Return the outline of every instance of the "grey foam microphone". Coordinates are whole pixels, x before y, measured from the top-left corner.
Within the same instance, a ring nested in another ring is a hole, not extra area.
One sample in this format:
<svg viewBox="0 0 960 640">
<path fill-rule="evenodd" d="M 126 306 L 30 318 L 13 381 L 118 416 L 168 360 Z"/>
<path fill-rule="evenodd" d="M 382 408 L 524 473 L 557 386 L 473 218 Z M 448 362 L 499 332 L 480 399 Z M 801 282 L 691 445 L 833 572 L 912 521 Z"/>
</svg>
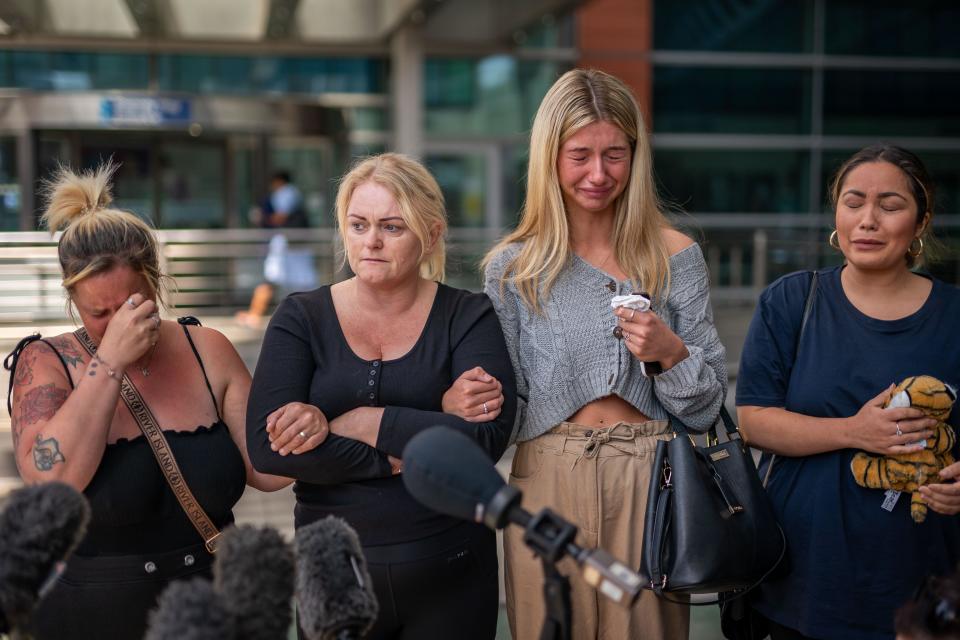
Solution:
<svg viewBox="0 0 960 640">
<path fill-rule="evenodd" d="M 177 581 L 170 584 L 163 592 L 158 600 L 158 607 L 149 614 L 148 629 L 143 640 L 245 640 L 237 632 L 234 618 L 222 596 L 215 592 L 210 582 L 202 577 L 187 581 Z"/>
<path fill-rule="evenodd" d="M 215 589 L 234 618 L 239 636 L 245 640 L 286 640 L 292 621 L 292 601 L 294 589 L 294 557 L 292 547 L 275 528 L 238 525 L 224 529 L 215 557 L 213 569 Z"/>
<path fill-rule="evenodd" d="M 64 483 L 52 482 L 17 489 L 9 497 L 5 508 L 0 515 L 0 633 L 25 627 L 35 606 L 53 584 L 63 567 L 63 562 L 83 538 L 91 513 L 86 499 L 77 491 Z"/>
<path fill-rule="evenodd" d="M 488 506 L 494 502 L 494 497 L 499 495 L 506 504 L 501 505 L 491 522 L 486 522 L 491 528 L 502 528 L 506 523 L 506 512 L 519 501 L 519 494 L 504 497 L 503 488 L 516 492 L 508 487 L 485 452 L 465 435 L 446 427 L 438 426 L 422 431 L 409 441 L 403 453 L 403 482 L 408 491 L 420 502 L 431 509 L 461 519 L 484 523 L 488 518 Z"/>
<path fill-rule="evenodd" d="M 468 437 L 449 428 L 439 426 L 426 429 L 412 438 L 403 451 L 404 483 L 411 495 L 427 507 L 458 518 L 475 521 L 494 529 L 513 523 L 527 529 L 523 540 L 536 551 L 554 561 L 564 554 L 571 556 L 581 568 L 583 578 L 606 597 L 623 606 L 630 606 L 640 595 L 644 583 L 637 573 L 602 549 L 585 549 L 571 542 L 577 528 L 547 508 L 535 516 L 520 507 L 520 491 L 505 483 L 483 450 Z"/>
<path fill-rule="evenodd" d="M 361 639 L 377 619 L 378 606 L 357 534 L 344 520 L 330 515 L 322 520 L 297 529 L 295 536 L 295 546 L 297 559 L 296 594 L 300 626 L 308 640 L 346 640 Z"/>
</svg>

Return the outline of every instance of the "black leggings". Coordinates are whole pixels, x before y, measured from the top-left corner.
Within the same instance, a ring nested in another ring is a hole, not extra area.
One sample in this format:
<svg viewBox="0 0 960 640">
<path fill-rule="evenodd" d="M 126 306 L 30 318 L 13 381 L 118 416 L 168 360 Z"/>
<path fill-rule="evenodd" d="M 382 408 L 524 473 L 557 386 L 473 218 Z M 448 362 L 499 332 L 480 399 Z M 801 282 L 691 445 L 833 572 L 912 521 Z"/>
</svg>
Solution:
<svg viewBox="0 0 960 640">
<path fill-rule="evenodd" d="M 211 576 L 212 556 L 200 544 L 179 550 L 135 556 L 70 557 L 66 570 L 32 616 L 30 632 L 35 640 L 140 640 L 146 631 L 148 612 L 156 606 L 157 598 L 171 581 Z"/>
<path fill-rule="evenodd" d="M 378 619 L 365 640 L 446 640 L 452 638 L 460 640 L 491 640 L 495 637 L 499 603 L 498 568 L 495 533 L 481 526 L 465 522 L 443 533 L 413 542 L 363 548 L 379 607 Z"/>
</svg>

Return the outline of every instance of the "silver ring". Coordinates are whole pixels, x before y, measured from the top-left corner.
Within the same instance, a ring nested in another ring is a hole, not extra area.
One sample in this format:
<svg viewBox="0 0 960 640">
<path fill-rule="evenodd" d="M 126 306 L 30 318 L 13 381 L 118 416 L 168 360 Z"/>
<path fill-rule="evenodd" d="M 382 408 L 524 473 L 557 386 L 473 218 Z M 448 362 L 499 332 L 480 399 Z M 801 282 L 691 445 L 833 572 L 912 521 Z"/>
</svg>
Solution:
<svg viewBox="0 0 960 640">
<path fill-rule="evenodd" d="M 301 430 L 298 434 L 303 440 L 307 439 L 307 434 L 303 431 Z"/>
<path fill-rule="evenodd" d="M 631 314 L 628 320 L 631 321 L 633 320 L 635 313 L 635 309 L 631 309 Z"/>
<path fill-rule="evenodd" d="M 132 296 L 125 301 L 130 307 L 135 309 L 136 307 L 135 302 L 134 304 Z"/>
<path fill-rule="evenodd" d="M 900 425 L 898 420 L 896 423 L 896 434 L 898 437 L 903 435 Z"/>
<path fill-rule="evenodd" d="M 483 402 L 482 405 L 483 412 L 484 414 L 488 414 L 489 412 L 486 402 Z"/>
<path fill-rule="evenodd" d="M 155 322 L 155 328 L 159 329 L 159 328 L 161 324 L 161 319 L 158 315 L 154 315 L 153 318 Z"/>
</svg>

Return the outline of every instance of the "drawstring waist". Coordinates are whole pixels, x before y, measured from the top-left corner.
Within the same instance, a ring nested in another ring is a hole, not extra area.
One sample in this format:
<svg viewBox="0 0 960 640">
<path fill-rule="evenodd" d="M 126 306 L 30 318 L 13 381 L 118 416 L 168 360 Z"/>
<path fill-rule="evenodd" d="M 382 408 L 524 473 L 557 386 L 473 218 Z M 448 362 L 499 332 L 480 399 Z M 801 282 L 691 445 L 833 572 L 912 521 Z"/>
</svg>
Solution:
<svg viewBox="0 0 960 640">
<path fill-rule="evenodd" d="M 608 428 L 597 428 L 564 421 L 545 434 L 534 439 L 545 448 L 554 449 L 559 456 L 566 453 L 578 455 L 571 466 L 571 470 L 583 459 L 594 459 L 600 457 L 603 451 L 613 449 L 609 455 L 620 455 L 629 454 L 641 457 L 655 451 L 657 441 L 671 438 L 672 433 L 668 420 L 652 420 L 647 422 L 637 423 L 620 422 Z"/>
</svg>

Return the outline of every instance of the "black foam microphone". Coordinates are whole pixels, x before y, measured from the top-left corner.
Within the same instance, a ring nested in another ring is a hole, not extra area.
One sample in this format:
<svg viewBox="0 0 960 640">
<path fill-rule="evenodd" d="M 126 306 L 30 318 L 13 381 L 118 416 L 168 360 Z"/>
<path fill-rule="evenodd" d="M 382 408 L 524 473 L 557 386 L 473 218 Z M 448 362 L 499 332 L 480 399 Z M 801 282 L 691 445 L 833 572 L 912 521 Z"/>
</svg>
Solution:
<svg viewBox="0 0 960 640">
<path fill-rule="evenodd" d="M 37 603 L 53 585 L 64 567 L 63 562 L 82 540 L 90 517 L 88 501 L 77 491 L 64 483 L 52 482 L 17 489 L 9 497 L 5 508 L 0 515 L 0 633 L 25 628 Z"/>
<path fill-rule="evenodd" d="M 286 640 L 292 620 L 292 602 L 294 587 L 294 560 L 292 547 L 275 528 L 239 525 L 224 529 L 213 565 L 214 587 L 235 620 L 238 635 L 244 640 Z"/>
<path fill-rule="evenodd" d="M 344 520 L 333 516 L 328 516 L 322 520 L 298 529 L 295 535 L 295 545 L 297 558 L 296 589 L 300 627 L 308 640 L 353 640 L 362 638 L 377 619 L 378 606 L 357 534 Z"/>
<path fill-rule="evenodd" d="M 569 555 L 579 564 L 585 581 L 611 600 L 628 607 L 640 596 L 644 582 L 637 573 L 602 549 L 584 549 L 572 542 L 577 528 L 547 508 L 534 516 L 520 506 L 521 494 L 517 489 L 506 484 L 485 452 L 470 438 L 450 428 L 438 426 L 424 430 L 409 441 L 403 452 L 403 480 L 407 489 L 419 502 L 436 511 L 462 519 L 476 521 L 496 530 L 512 523 L 527 529 L 523 540 L 541 555 L 554 562 L 562 555 Z"/>
<path fill-rule="evenodd" d="M 195 578 L 188 581 L 175 581 L 165 589 L 158 600 L 158 607 L 150 613 L 147 632 L 143 640 L 245 640 L 237 632 L 234 618 L 222 596 L 215 592 L 211 582 L 203 578 Z"/>
</svg>

